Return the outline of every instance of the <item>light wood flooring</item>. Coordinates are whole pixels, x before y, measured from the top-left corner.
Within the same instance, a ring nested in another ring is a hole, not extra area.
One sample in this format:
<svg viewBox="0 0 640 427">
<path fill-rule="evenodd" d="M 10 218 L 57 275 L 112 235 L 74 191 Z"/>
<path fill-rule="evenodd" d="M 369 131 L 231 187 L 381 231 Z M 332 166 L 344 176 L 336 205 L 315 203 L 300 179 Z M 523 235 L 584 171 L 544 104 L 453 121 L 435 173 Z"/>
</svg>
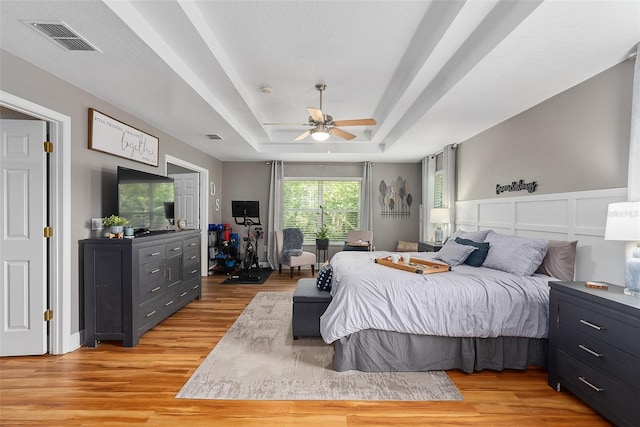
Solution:
<svg viewBox="0 0 640 427">
<path fill-rule="evenodd" d="M 566 391 L 558 393 L 547 386 L 545 370 L 533 368 L 526 371 L 482 372 L 470 374 L 454 371 L 447 372 L 464 397 L 464 401 L 446 402 L 299 401 L 223 401 L 175 399 L 177 393 L 258 291 L 293 290 L 299 275 L 279 274 L 276 270 L 264 285 L 220 285 L 226 277 L 219 275 L 203 278 L 203 299 L 193 302 L 143 336 L 135 348 L 123 348 L 121 342 L 103 342 L 96 348 L 82 348 L 63 356 L 12 357 L 0 359 L 0 425 L 59 426 L 85 425 L 254 426 L 530 426 L 610 426 L 607 421 Z M 302 277 L 310 277 L 310 270 L 302 270 Z"/>
</svg>

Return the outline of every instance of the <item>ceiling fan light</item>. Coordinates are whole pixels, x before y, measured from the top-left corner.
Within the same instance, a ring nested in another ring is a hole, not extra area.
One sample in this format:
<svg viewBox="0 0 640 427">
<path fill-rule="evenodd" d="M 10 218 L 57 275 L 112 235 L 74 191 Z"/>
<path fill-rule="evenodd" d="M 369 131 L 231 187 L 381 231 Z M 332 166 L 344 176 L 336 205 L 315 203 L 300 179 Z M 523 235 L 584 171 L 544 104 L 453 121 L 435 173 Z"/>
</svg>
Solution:
<svg viewBox="0 0 640 427">
<path fill-rule="evenodd" d="M 329 138 L 330 134 L 330 129 L 323 125 L 319 125 L 311 131 L 311 135 L 314 140 L 317 141 L 321 141 L 319 142 L 325 141 Z"/>
</svg>

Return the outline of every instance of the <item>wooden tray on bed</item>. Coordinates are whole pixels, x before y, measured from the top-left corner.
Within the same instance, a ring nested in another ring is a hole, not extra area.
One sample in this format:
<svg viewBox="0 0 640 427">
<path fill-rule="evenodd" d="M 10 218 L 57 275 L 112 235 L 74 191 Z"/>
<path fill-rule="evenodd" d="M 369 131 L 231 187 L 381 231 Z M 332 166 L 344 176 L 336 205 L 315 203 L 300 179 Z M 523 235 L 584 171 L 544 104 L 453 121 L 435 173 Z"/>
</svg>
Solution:
<svg viewBox="0 0 640 427">
<path fill-rule="evenodd" d="M 446 272 L 452 270 L 449 265 L 413 258 L 411 258 L 409 264 L 405 264 L 401 261 L 397 263 L 392 262 L 391 257 L 383 257 L 381 258 L 376 258 L 375 262 L 382 265 L 418 274 L 428 274 Z"/>
</svg>

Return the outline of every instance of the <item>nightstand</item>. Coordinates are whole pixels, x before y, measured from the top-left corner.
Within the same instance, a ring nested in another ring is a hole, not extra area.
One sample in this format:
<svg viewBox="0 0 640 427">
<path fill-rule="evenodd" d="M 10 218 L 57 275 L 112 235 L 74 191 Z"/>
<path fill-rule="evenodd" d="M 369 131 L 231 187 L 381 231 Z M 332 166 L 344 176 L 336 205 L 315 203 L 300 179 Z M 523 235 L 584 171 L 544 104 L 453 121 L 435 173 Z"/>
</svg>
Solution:
<svg viewBox="0 0 640 427">
<path fill-rule="evenodd" d="M 640 426 L 640 408 L 637 401 L 640 396 L 640 298 L 624 294 L 622 287 L 610 285 L 608 290 L 586 288 L 585 282 L 562 282 L 550 281 L 548 384 L 558 391 L 565 388 L 616 424 L 622 426 Z"/>
<path fill-rule="evenodd" d="M 439 251 L 442 247 L 444 243 L 426 242 L 418 242 L 418 251 L 421 252 L 435 252 Z"/>
</svg>

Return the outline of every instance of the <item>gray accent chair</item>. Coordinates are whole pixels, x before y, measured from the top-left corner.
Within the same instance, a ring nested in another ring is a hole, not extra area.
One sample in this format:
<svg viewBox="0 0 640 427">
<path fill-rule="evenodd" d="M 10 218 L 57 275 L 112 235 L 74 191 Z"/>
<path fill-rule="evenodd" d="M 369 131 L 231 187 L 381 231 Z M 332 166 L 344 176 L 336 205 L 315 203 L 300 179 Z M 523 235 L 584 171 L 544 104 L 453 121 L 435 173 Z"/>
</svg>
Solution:
<svg viewBox="0 0 640 427">
<path fill-rule="evenodd" d="M 290 267 L 290 277 L 293 277 L 294 268 L 297 267 L 300 273 L 300 266 L 310 265 L 312 276 L 315 276 L 316 255 L 310 252 L 303 251 L 303 253 L 299 256 L 292 256 L 287 264 L 282 258 L 283 248 L 283 230 L 276 230 L 274 233 L 275 237 L 278 268 L 279 273 L 281 274 L 283 265 Z"/>
</svg>

